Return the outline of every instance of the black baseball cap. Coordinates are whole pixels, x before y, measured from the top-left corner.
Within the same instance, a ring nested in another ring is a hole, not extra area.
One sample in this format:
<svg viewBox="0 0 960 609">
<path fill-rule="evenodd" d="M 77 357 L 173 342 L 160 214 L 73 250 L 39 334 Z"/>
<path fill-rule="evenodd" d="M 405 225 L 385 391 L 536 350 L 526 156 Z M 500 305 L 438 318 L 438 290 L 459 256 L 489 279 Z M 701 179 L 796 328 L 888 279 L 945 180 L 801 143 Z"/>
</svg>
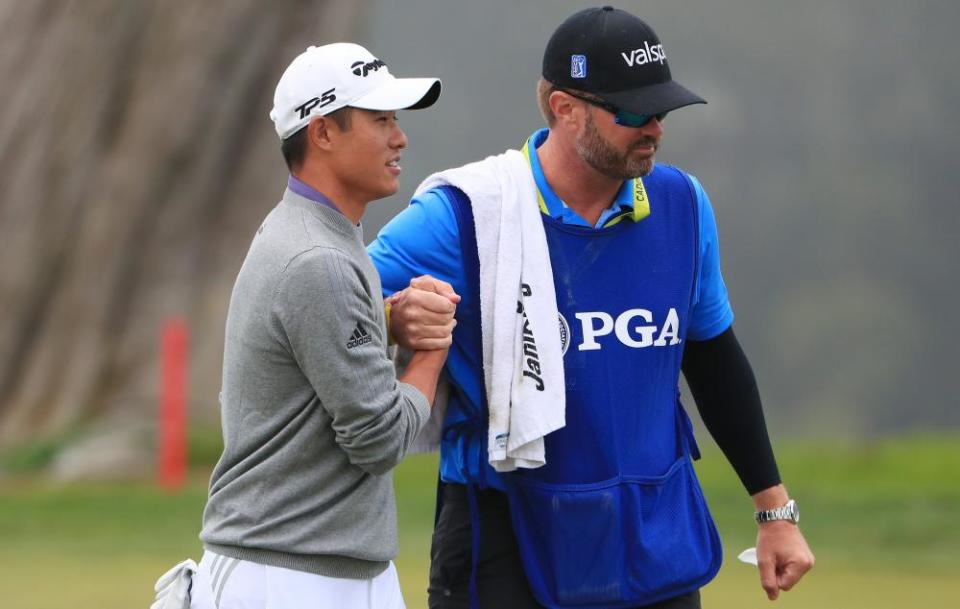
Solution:
<svg viewBox="0 0 960 609">
<path fill-rule="evenodd" d="M 590 93 L 619 108 L 638 114 L 659 114 L 692 104 L 707 103 L 704 99 L 672 80 L 663 45 L 651 27 L 639 18 L 625 11 L 608 6 L 582 10 L 572 15 L 559 26 L 549 40 L 544 53 L 542 74 L 544 79 L 557 86 Z"/>
</svg>

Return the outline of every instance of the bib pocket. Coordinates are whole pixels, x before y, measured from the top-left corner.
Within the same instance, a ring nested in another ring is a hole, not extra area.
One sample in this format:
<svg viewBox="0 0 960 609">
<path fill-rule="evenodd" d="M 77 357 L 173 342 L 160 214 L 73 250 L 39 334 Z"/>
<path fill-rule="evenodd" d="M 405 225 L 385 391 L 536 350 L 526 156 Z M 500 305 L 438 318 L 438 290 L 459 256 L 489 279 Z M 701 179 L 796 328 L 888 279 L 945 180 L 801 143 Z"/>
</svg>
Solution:
<svg viewBox="0 0 960 609">
<path fill-rule="evenodd" d="M 688 593 L 701 587 L 711 580 L 719 570 L 722 559 L 722 551 L 720 539 L 689 458 L 681 456 L 662 478 L 626 478 L 623 485 L 623 517 L 625 538 L 635 544 L 636 551 L 631 554 L 627 566 L 628 593 L 645 604 Z"/>
<path fill-rule="evenodd" d="M 560 485 L 542 483 L 529 477 L 511 475 L 508 489 L 514 526 L 528 579 L 538 601 L 548 607 L 630 607 L 652 603 L 698 589 L 717 573 L 722 557 L 719 538 L 688 457 L 683 455 L 661 476 L 623 476 L 592 484 Z"/>
</svg>

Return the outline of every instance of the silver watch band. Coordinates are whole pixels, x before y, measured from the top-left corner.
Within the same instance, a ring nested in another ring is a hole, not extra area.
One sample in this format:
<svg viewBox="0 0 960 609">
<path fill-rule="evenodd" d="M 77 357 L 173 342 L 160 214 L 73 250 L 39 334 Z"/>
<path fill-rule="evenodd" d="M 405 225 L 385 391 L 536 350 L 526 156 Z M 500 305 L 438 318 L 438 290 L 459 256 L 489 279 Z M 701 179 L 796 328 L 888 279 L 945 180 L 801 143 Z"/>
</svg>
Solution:
<svg viewBox="0 0 960 609">
<path fill-rule="evenodd" d="M 754 515 L 757 523 L 761 523 L 775 521 L 787 521 L 796 524 L 799 522 L 799 509 L 795 500 L 790 499 L 784 506 L 767 510 L 756 511 Z"/>
</svg>

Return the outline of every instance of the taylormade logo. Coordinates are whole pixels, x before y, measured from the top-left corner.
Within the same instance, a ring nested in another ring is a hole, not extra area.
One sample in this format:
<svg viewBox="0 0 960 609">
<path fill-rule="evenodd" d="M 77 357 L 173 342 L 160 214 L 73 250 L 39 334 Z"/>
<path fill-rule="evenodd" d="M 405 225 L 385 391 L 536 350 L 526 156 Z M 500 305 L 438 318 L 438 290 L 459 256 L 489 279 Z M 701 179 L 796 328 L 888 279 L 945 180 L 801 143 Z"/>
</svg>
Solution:
<svg viewBox="0 0 960 609">
<path fill-rule="evenodd" d="M 375 59 L 374 61 L 368 62 L 360 61 L 354 62 L 351 66 L 354 75 L 366 77 L 370 71 L 376 71 L 385 66 L 385 62 L 379 59 Z"/>
<path fill-rule="evenodd" d="M 633 50 L 629 52 L 621 52 L 621 56 L 629 67 L 640 66 L 653 62 L 658 62 L 662 65 L 666 58 L 665 52 L 661 44 L 650 46 L 648 42 L 644 41 L 644 47 Z"/>
</svg>

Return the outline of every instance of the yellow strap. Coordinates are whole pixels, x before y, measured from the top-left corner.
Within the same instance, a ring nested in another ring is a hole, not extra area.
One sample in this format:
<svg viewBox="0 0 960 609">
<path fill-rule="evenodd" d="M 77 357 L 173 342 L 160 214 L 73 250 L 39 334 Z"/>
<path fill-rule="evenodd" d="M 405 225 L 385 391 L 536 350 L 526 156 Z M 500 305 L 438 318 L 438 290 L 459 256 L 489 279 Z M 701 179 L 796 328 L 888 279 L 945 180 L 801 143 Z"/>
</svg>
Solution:
<svg viewBox="0 0 960 609">
<path fill-rule="evenodd" d="M 636 223 L 650 215 L 650 203 L 642 178 L 634 178 L 634 201 L 632 214 L 632 218 Z"/>
<path fill-rule="evenodd" d="M 629 215 L 634 222 L 638 222 L 650 215 L 650 202 L 644 185 L 642 179 L 638 177 L 634 179 L 633 208 L 631 212 L 618 215 L 607 222 L 604 227 L 613 226 Z M 537 186 L 537 196 L 540 209 L 542 213 L 549 215 L 549 211 L 541 192 Z M 521 151 L 527 160 L 529 165 L 532 167 L 530 155 L 529 139 L 524 145 Z"/>
<path fill-rule="evenodd" d="M 537 194 L 538 202 L 540 209 L 543 214 L 550 215 L 544 199 L 540 190 L 538 186 L 536 189 Z M 527 160 L 529 165 L 532 167 L 532 164 L 530 156 L 531 153 L 529 147 L 529 139 L 524 145 L 521 151 L 524 155 Z"/>
</svg>

